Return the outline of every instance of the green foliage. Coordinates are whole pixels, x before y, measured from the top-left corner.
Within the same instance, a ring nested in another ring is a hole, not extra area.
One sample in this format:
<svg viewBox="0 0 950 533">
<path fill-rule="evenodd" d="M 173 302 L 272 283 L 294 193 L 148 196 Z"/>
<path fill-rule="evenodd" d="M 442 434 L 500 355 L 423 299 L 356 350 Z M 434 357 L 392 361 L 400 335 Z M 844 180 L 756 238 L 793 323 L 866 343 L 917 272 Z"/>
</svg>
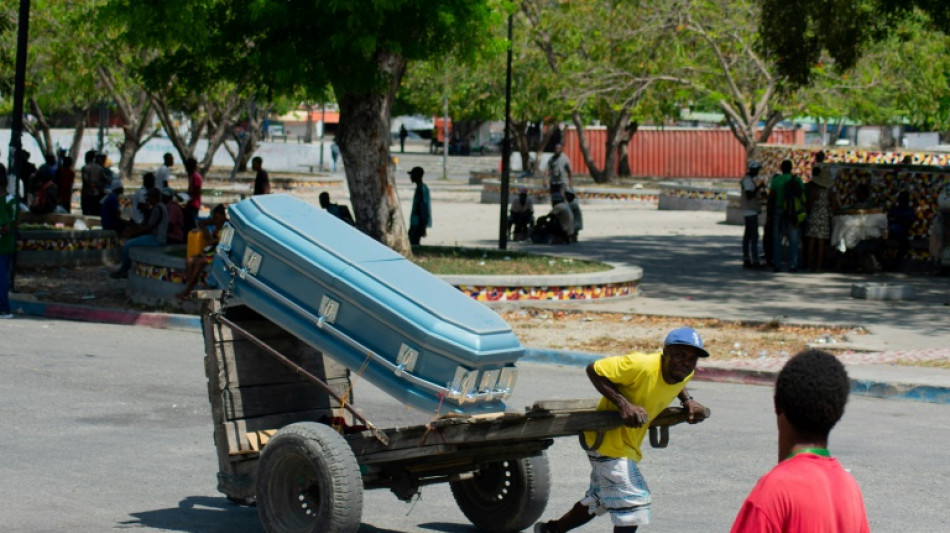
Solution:
<svg viewBox="0 0 950 533">
<path fill-rule="evenodd" d="M 496 2 L 485 0 L 458 0 L 451 2 L 434 2 L 423 0 L 377 0 L 373 1 L 321 0 L 111 0 L 109 15 L 127 21 L 126 39 L 152 45 L 164 51 L 147 64 L 147 82 L 155 86 L 171 78 L 195 90 L 223 78 L 269 92 L 267 96 L 302 94 L 316 101 L 327 99 L 327 89 L 330 84 L 339 92 L 379 92 L 388 81 L 381 73 L 376 62 L 381 52 L 394 53 L 410 60 L 457 53 L 470 58 L 487 43 L 482 30 L 490 20 L 499 20 Z"/>
</svg>

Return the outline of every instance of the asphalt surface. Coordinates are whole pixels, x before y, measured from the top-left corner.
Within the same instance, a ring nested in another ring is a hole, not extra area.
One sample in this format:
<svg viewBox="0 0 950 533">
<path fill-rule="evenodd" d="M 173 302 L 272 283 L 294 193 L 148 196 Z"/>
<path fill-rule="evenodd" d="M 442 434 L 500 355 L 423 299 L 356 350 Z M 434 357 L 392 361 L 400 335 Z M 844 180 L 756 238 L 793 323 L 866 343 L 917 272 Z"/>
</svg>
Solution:
<svg viewBox="0 0 950 533">
<path fill-rule="evenodd" d="M 234 506 L 216 491 L 216 463 L 202 358 L 204 349 L 198 332 L 30 318 L 0 322 L 0 419 L 5 427 L 4 460 L 0 462 L 0 497 L 4 502 L 2 517 L 5 530 L 27 533 L 61 531 L 92 533 L 115 530 L 174 531 L 194 533 L 249 533 L 262 531 L 255 509 Z M 741 503 L 758 478 L 776 463 L 776 435 L 770 388 L 698 381 L 690 386 L 693 396 L 712 410 L 712 418 L 699 425 L 673 427 L 669 449 L 645 449 L 642 470 L 654 494 L 653 523 L 644 531 L 676 533 L 727 531 Z M 843 420 L 832 433 L 830 449 L 862 485 L 872 531 L 948 531 L 944 490 L 950 474 L 941 443 L 950 439 L 946 405 L 852 397 Z M 420 500 L 407 505 L 385 490 L 365 492 L 361 533 L 474 533 L 444 484 L 423 488 Z M 510 408 L 517 411 L 538 399 L 595 397 L 595 392 L 579 367 L 524 363 Z M 562 438 L 549 451 L 551 494 L 544 518 L 557 517 L 582 495 L 587 483 L 588 465 L 574 438 Z M 364 382 L 356 382 L 356 404 L 381 427 L 426 422 L 432 414 L 409 410 Z M 607 518 L 600 518 L 577 531 L 590 533 L 609 529 Z"/>
</svg>

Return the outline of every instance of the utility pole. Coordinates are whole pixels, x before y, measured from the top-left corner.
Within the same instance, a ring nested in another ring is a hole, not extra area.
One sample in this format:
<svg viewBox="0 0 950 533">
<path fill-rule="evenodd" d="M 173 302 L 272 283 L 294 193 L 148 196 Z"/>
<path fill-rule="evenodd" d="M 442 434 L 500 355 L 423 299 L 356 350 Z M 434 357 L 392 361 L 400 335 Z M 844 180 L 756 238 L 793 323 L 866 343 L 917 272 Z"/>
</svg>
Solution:
<svg viewBox="0 0 950 533">
<path fill-rule="evenodd" d="M 18 210 L 21 203 L 21 184 L 27 177 L 23 175 L 22 162 L 26 162 L 22 152 L 23 115 L 28 38 L 30 4 L 30 0 L 21 0 L 19 13 L 14 88 L 14 97 L 10 147 L 8 156 L 10 173 L 13 174 L 14 192 L 16 207 L 14 213 Z M 15 278 L 17 254 L 15 246 L 9 271 L 10 281 L 9 287 L 11 291 L 15 291 Z M 13 225 L 13 232 L 17 232 L 16 216 Z"/>
<path fill-rule="evenodd" d="M 319 167 L 322 172 L 324 169 L 324 144 L 326 123 L 325 118 L 326 117 L 325 110 L 325 102 L 321 102 L 321 112 L 320 135 L 320 142 L 319 163 Z"/>
<path fill-rule="evenodd" d="M 502 173 L 501 177 L 499 245 L 499 249 L 506 250 L 508 235 L 508 212 L 511 150 L 510 149 L 510 132 L 511 94 L 513 31 L 513 17 L 509 14 L 508 25 L 508 39 L 509 43 L 507 57 L 505 104 L 505 128 L 502 147 Z"/>
<path fill-rule="evenodd" d="M 449 153 L 449 122 L 448 99 L 447 94 L 444 99 L 444 113 L 443 136 L 443 179 L 448 180 L 447 170 Z"/>
</svg>

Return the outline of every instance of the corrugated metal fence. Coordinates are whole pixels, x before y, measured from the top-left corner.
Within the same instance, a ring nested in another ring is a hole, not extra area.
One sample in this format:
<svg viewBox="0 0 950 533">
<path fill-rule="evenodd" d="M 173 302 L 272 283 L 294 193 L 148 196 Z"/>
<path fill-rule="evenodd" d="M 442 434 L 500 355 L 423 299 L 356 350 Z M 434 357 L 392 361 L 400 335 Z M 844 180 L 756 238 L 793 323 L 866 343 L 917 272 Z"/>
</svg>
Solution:
<svg viewBox="0 0 950 533">
<path fill-rule="evenodd" d="M 629 147 L 629 162 L 632 175 L 641 177 L 688 178 L 739 178 L 745 173 L 745 150 L 729 129 L 640 128 L 631 140 Z M 564 151 L 569 157 L 574 171 L 583 174 L 588 173 L 580 148 L 576 129 L 570 128 L 564 132 Z M 594 160 L 598 166 L 603 166 L 605 159 L 606 128 L 587 128 L 585 133 Z M 769 138 L 769 144 L 804 144 L 804 130 L 774 130 Z"/>
</svg>

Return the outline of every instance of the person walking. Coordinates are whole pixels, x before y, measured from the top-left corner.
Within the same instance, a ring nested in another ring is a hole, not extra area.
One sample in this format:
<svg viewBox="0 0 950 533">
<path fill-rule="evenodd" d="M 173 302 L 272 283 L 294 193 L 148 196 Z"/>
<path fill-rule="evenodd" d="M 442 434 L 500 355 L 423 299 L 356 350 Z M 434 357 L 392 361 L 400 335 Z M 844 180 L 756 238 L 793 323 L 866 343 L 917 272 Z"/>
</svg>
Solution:
<svg viewBox="0 0 950 533">
<path fill-rule="evenodd" d="M 565 186 L 569 188 L 574 188 L 571 165 L 569 158 L 563 152 L 563 146 L 556 143 L 554 153 L 548 162 L 543 181 L 545 187 L 550 187 L 550 194 L 558 193 L 563 194 Z"/>
<path fill-rule="evenodd" d="M 0 175 L 0 319 L 13 319 L 9 298 L 10 268 L 16 245 L 14 227 L 17 207 L 14 195 L 8 194 L 8 175 L 3 171 Z"/>
<path fill-rule="evenodd" d="M 405 142 L 408 135 L 408 131 L 403 123 L 402 125 L 401 123 L 399 131 L 400 149 L 400 153 L 405 153 Z"/>
<path fill-rule="evenodd" d="M 774 206 L 775 211 L 772 229 L 772 241 L 773 251 L 772 256 L 774 271 L 780 273 L 783 263 L 783 238 L 787 238 L 789 246 L 789 272 L 797 272 L 799 253 L 800 230 L 797 210 L 790 207 L 798 202 L 797 196 L 804 196 L 804 187 L 800 177 L 792 174 L 793 165 L 790 160 L 783 160 L 780 167 L 781 173 L 772 177 L 769 190 L 769 207 Z M 804 213 L 804 201 L 800 212 Z"/>
<path fill-rule="evenodd" d="M 259 156 L 255 156 L 252 160 L 252 169 L 256 172 L 255 177 L 253 193 L 254 196 L 272 193 L 268 174 L 262 167 L 262 158 Z"/>
<path fill-rule="evenodd" d="M 421 238 L 426 236 L 427 228 L 432 227 L 431 212 L 431 204 L 428 186 L 423 183 L 424 169 L 418 166 L 412 168 L 409 173 L 411 179 L 416 185 L 411 211 L 409 234 L 410 245 L 419 245 Z"/>
<path fill-rule="evenodd" d="M 709 356 L 698 333 L 692 328 L 677 328 L 667 334 L 662 352 L 646 353 L 633 352 L 627 355 L 603 358 L 587 366 L 587 374 L 596 390 L 602 394 L 597 411 L 619 411 L 623 426 L 601 432 L 586 431 L 583 440 L 591 467 L 590 486 L 584 498 L 559 519 L 535 524 L 533 533 L 563 533 L 587 523 L 597 515 L 610 513 L 614 533 L 634 533 L 640 526 L 650 523 L 651 497 L 649 489 L 637 466 L 642 457 L 641 444 L 648 431 L 650 421 L 666 408 L 675 397 L 689 413 L 689 423 L 697 423 L 705 408 L 688 393 L 686 385 L 692 377 L 699 358 Z"/>
</svg>

